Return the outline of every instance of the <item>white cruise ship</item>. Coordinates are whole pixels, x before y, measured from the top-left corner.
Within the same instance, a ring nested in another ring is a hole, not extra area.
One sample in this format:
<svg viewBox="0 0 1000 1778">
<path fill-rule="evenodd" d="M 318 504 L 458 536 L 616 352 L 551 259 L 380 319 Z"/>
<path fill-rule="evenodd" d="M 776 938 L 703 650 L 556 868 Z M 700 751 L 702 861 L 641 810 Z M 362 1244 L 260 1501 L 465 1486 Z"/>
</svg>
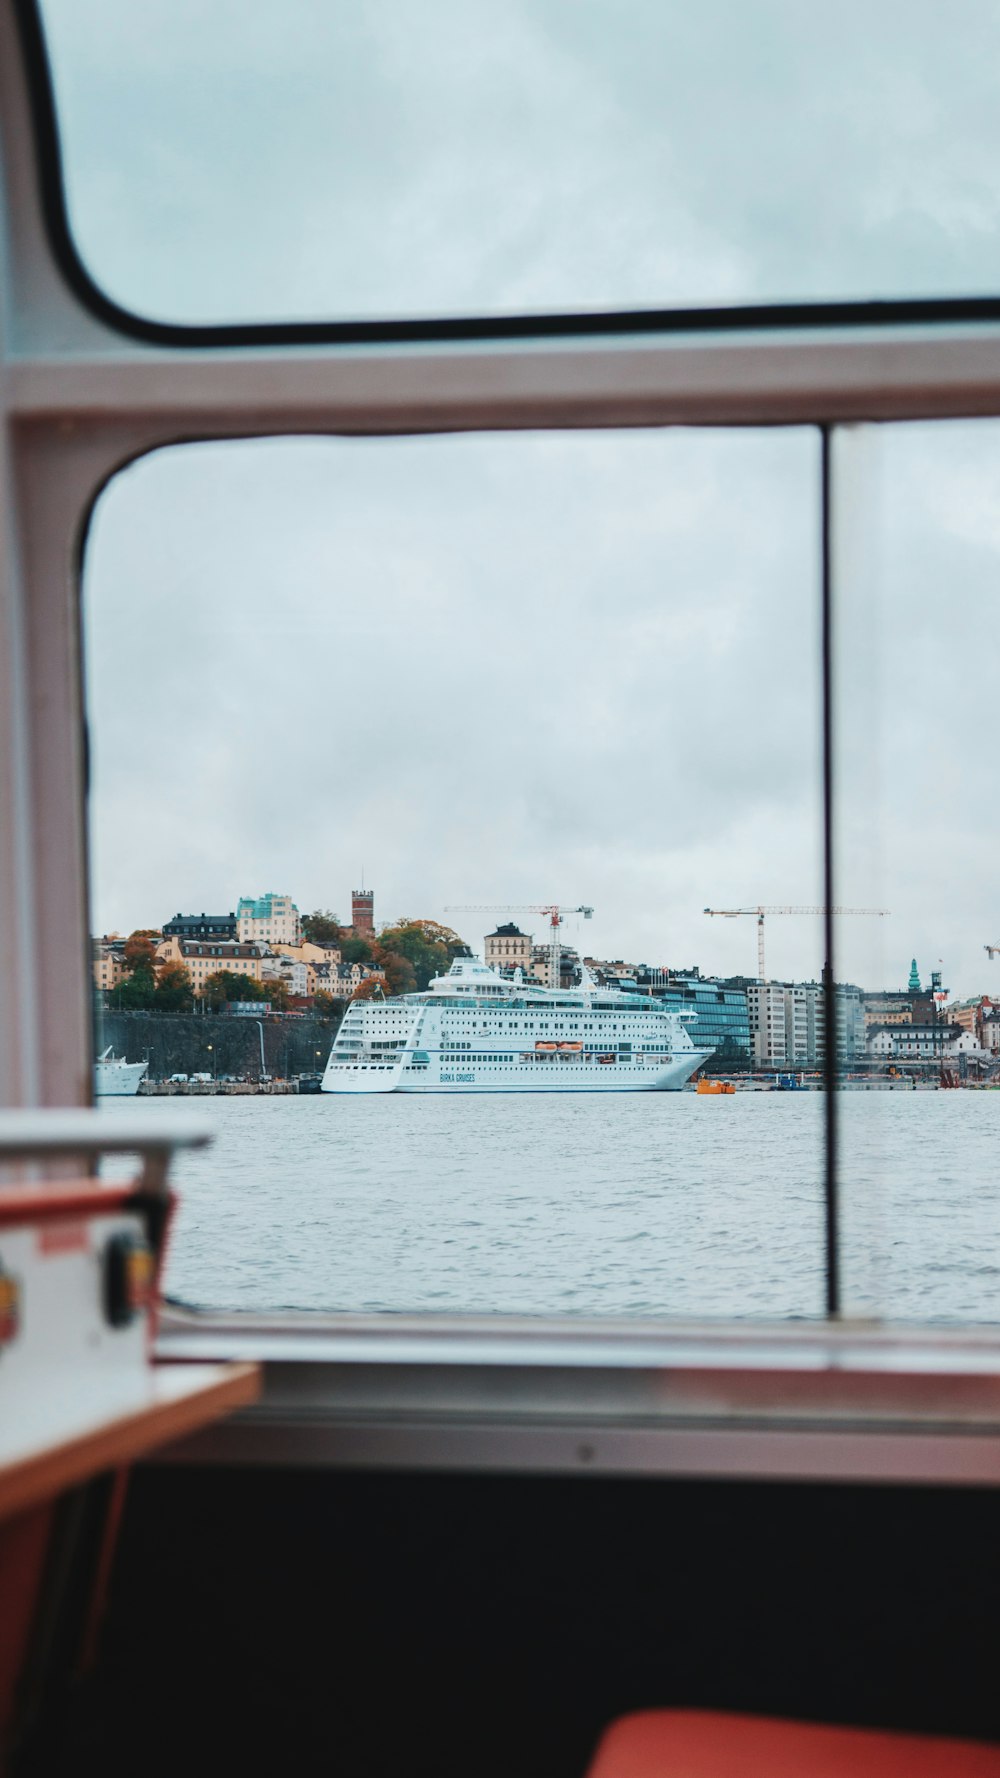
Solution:
<svg viewBox="0 0 1000 1778">
<path fill-rule="evenodd" d="M 475 958 L 456 958 L 447 975 L 435 978 L 426 991 L 385 1000 L 352 1001 L 339 1028 L 323 1078 L 323 1091 L 332 1093 L 443 1092 L 659 1091 L 680 1089 L 712 1051 L 695 1048 L 686 1027 L 687 1015 L 671 1011 L 644 995 L 600 988 L 586 972 L 580 988 L 553 991 L 519 978 L 506 979 Z"/>
</svg>

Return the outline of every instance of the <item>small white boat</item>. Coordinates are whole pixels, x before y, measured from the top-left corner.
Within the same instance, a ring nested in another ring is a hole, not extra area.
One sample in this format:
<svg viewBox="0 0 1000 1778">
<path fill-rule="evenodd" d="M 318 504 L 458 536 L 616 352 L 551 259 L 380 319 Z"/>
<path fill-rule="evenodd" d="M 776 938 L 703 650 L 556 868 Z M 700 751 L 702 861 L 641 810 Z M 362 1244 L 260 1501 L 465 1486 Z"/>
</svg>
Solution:
<svg viewBox="0 0 1000 1778">
<path fill-rule="evenodd" d="M 137 1093 L 140 1081 L 148 1069 L 148 1062 L 130 1063 L 123 1058 L 114 1057 L 111 1046 L 108 1047 L 94 1064 L 94 1090 L 96 1096 L 133 1096 Z"/>
</svg>

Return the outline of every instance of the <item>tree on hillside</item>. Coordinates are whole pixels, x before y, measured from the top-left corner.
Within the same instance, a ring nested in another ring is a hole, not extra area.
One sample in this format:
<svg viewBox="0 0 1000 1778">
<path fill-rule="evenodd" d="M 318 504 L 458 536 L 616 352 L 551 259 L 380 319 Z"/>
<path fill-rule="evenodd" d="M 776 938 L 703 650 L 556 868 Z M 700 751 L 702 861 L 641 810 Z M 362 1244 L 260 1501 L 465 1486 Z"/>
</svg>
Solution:
<svg viewBox="0 0 1000 1778">
<path fill-rule="evenodd" d="M 363 980 L 352 997 L 353 1000 L 379 999 L 388 996 L 388 987 L 385 977 L 381 975 L 376 975 Z"/>
<path fill-rule="evenodd" d="M 376 960 L 376 950 L 374 942 L 346 931 L 339 940 L 342 960 L 347 963 L 356 963 L 369 964 Z"/>
<path fill-rule="evenodd" d="M 379 963 L 385 964 L 390 954 L 405 958 L 414 972 L 416 987 L 420 990 L 425 989 L 433 976 L 446 973 L 454 957 L 466 949 L 464 943 L 453 930 L 429 920 L 403 918 L 384 929 L 379 935 L 377 947 Z"/>
<path fill-rule="evenodd" d="M 157 1011 L 184 1012 L 192 1009 L 194 998 L 190 974 L 185 965 L 168 963 L 163 965 L 159 971 L 153 1003 Z"/>
<path fill-rule="evenodd" d="M 151 929 L 139 929 L 130 934 L 124 945 L 122 956 L 122 977 L 114 991 L 114 1004 L 124 1010 L 139 1010 L 152 1006 L 156 991 L 157 963 L 156 946 L 161 934 Z"/>
<path fill-rule="evenodd" d="M 137 929 L 130 934 L 124 945 L 123 952 L 123 966 L 128 973 L 133 973 L 136 968 L 146 964 L 154 969 L 156 962 L 156 946 L 161 940 L 161 933 L 153 929 Z"/>
<path fill-rule="evenodd" d="M 342 936 L 342 929 L 338 916 L 328 910 L 315 910 L 302 918 L 302 930 L 304 939 L 315 944 L 331 943 L 335 945 L 339 944 Z"/>
<path fill-rule="evenodd" d="M 324 990 L 320 990 L 313 996 L 313 1010 L 316 1017 L 324 1022 L 339 1022 L 343 1011 L 344 1002 L 336 998 Z"/>
<path fill-rule="evenodd" d="M 261 1002 L 270 998 L 265 985 L 246 975 L 228 970 L 221 970 L 206 977 L 203 989 L 203 998 L 208 1006 L 216 1010 L 227 1003 L 236 1001 Z"/>
<path fill-rule="evenodd" d="M 412 963 L 401 953 L 390 950 L 381 951 L 379 962 L 380 971 L 387 985 L 387 992 L 392 995 L 400 995 L 414 992 L 418 985 L 417 975 Z"/>
<path fill-rule="evenodd" d="M 149 1009 L 155 1004 L 157 987 L 154 971 L 147 963 L 140 963 L 128 974 L 123 975 L 112 992 L 110 999 L 116 1009 L 128 1011 Z"/>
</svg>

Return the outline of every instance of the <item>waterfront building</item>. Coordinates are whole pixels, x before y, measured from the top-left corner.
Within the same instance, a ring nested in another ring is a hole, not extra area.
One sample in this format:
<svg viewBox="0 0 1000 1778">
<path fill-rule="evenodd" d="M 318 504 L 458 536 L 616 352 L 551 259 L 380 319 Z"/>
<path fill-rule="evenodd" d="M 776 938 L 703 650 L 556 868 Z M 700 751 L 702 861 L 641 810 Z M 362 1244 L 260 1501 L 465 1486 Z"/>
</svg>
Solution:
<svg viewBox="0 0 1000 1778">
<path fill-rule="evenodd" d="M 783 985 L 785 1029 L 785 1062 L 793 1066 L 803 1066 L 815 1058 L 816 1011 L 815 984 L 793 984 Z"/>
<path fill-rule="evenodd" d="M 290 897 L 270 892 L 258 898 L 241 898 L 237 907 L 238 936 L 241 942 L 269 944 L 278 942 L 298 946 L 302 937 L 300 912 Z"/>
<path fill-rule="evenodd" d="M 915 964 L 911 968 L 909 983 L 906 990 L 867 990 L 863 994 L 865 1023 L 867 1027 L 878 1024 L 934 1023 L 938 1017 L 941 1002 L 946 999 L 946 992 L 942 989 L 940 972 L 933 972 L 930 987 L 924 990 L 920 986 Z"/>
<path fill-rule="evenodd" d="M 236 941 L 239 936 L 237 916 L 233 911 L 225 914 L 209 915 L 205 913 L 185 915 L 180 912 L 162 926 L 163 938 L 173 937 L 207 941 L 220 940 Z"/>
<path fill-rule="evenodd" d="M 265 945 L 238 941 L 198 941 L 172 936 L 163 940 L 155 949 L 158 962 L 164 964 L 180 964 L 188 970 L 195 996 L 201 996 L 208 976 L 224 971 L 247 976 L 256 981 L 262 980 L 262 962 L 269 953 Z"/>
<path fill-rule="evenodd" d="M 863 991 L 855 985 L 838 983 L 835 988 L 836 1048 L 838 1066 L 851 1063 L 866 1054 L 866 1028 Z M 814 1065 L 821 1066 L 826 1060 L 826 1021 L 825 992 L 822 983 L 812 982 L 804 985 L 807 996 L 808 1040 L 808 1054 Z"/>
<path fill-rule="evenodd" d="M 746 987 L 747 1003 L 754 1063 L 759 1067 L 770 1067 L 784 1065 L 786 1058 L 785 985 L 780 983 L 765 983 L 758 980 L 749 980 Z"/>
<path fill-rule="evenodd" d="M 526 975 L 532 973 L 532 960 L 533 944 L 531 935 L 521 932 L 517 925 L 512 922 L 497 927 L 494 932 L 486 935 L 484 939 L 484 954 L 486 964 L 498 971 L 505 971 L 520 967 Z"/>
<path fill-rule="evenodd" d="M 943 1016 L 951 1023 L 960 1025 L 962 1029 L 973 1033 L 979 1042 L 983 1043 L 983 1034 L 986 1017 L 998 1006 L 989 996 L 984 995 L 953 1003 L 947 1007 Z"/>
<path fill-rule="evenodd" d="M 696 1048 L 702 1050 L 712 1050 L 717 1061 L 731 1060 L 734 1065 L 750 1063 L 753 1053 L 746 987 L 693 976 L 673 977 L 665 988 L 652 987 L 653 996 L 670 1010 L 697 1014 L 696 1018 L 687 1022 L 686 1027 Z M 645 972 L 640 972 L 640 986 Z"/>
<path fill-rule="evenodd" d="M 984 1005 L 980 1040 L 984 1050 L 994 1056 L 1000 1054 L 1000 1007 L 990 1004 L 988 1008 Z"/>
<path fill-rule="evenodd" d="M 958 1025 L 938 1022 L 905 1026 L 878 1026 L 869 1028 L 867 1035 L 867 1052 L 871 1058 L 881 1060 L 902 1060 L 940 1062 L 961 1056 L 982 1057 L 985 1053 L 974 1034 Z"/>
<path fill-rule="evenodd" d="M 913 999 L 908 993 L 891 991 L 865 991 L 863 995 L 863 1008 L 865 1027 L 870 1028 L 877 1025 L 893 1025 L 910 1024 L 913 1014 Z"/>
</svg>

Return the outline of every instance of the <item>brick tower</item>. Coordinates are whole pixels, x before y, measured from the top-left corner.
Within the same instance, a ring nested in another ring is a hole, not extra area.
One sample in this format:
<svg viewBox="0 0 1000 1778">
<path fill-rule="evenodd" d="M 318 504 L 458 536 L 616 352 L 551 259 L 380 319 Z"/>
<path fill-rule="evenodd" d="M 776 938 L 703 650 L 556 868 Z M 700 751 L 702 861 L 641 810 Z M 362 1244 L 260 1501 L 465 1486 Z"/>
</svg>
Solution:
<svg viewBox="0 0 1000 1778">
<path fill-rule="evenodd" d="M 352 929 L 357 934 L 370 934 L 374 932 L 374 892 L 369 890 L 352 890 Z"/>
</svg>

